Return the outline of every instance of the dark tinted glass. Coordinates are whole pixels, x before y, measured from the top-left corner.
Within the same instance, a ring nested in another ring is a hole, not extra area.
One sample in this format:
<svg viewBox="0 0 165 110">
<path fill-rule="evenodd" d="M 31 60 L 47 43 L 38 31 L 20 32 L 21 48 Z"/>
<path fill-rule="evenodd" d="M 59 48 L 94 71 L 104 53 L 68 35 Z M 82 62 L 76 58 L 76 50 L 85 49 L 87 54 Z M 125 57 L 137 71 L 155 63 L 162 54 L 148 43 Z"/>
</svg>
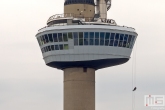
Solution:
<svg viewBox="0 0 165 110">
<path fill-rule="evenodd" d="M 116 33 L 115 39 L 118 40 L 119 38 L 119 33 Z"/>
<path fill-rule="evenodd" d="M 55 45 L 55 50 L 59 50 L 59 46 L 57 45 Z"/>
<path fill-rule="evenodd" d="M 95 32 L 95 38 L 98 38 L 99 40 L 99 32 Z"/>
<path fill-rule="evenodd" d="M 105 39 L 109 39 L 110 37 L 110 33 L 106 33 Z"/>
<path fill-rule="evenodd" d="M 69 32 L 68 35 L 68 39 L 73 39 L 72 34 L 72 32 Z"/>
<path fill-rule="evenodd" d="M 54 42 L 58 42 L 57 35 L 57 33 L 54 33 L 53 36 Z"/>
<path fill-rule="evenodd" d="M 63 44 L 60 44 L 59 46 L 61 51 L 62 50 L 64 49 Z"/>
<path fill-rule="evenodd" d="M 111 33 L 111 37 L 110 38 L 111 40 L 114 39 L 115 35 L 115 33 Z"/>
<path fill-rule="evenodd" d="M 90 38 L 88 36 L 88 32 L 85 32 L 84 34 L 84 38 Z"/>
<path fill-rule="evenodd" d="M 46 43 L 48 43 L 49 42 L 47 34 L 44 35 Z"/>
<path fill-rule="evenodd" d="M 51 50 L 55 50 L 54 45 L 51 45 Z"/>
<path fill-rule="evenodd" d="M 53 42 L 52 34 L 48 34 L 49 40 L 49 42 Z"/>
<path fill-rule="evenodd" d="M 58 33 L 58 38 L 59 42 L 63 42 L 62 33 Z"/>
<path fill-rule="evenodd" d="M 93 39 L 94 37 L 94 32 L 90 32 L 90 39 Z"/>
<path fill-rule="evenodd" d="M 63 33 L 63 39 L 66 43 L 68 40 L 67 33 Z"/>
</svg>

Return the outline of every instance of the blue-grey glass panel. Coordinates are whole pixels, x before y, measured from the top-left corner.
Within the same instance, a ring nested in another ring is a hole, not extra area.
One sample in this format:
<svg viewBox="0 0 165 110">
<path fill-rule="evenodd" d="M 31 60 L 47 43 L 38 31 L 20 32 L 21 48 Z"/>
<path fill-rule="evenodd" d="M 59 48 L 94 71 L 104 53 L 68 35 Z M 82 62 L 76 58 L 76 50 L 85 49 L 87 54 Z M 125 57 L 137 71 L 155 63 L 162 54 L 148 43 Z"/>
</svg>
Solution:
<svg viewBox="0 0 165 110">
<path fill-rule="evenodd" d="M 104 39 L 105 37 L 105 33 L 104 32 L 100 32 L 100 39 Z"/>
<path fill-rule="evenodd" d="M 79 45 L 83 45 L 83 39 L 79 39 Z"/>
<path fill-rule="evenodd" d="M 119 40 L 119 33 L 116 33 L 115 39 L 118 40 Z"/>
<path fill-rule="evenodd" d="M 124 37 L 124 41 L 127 41 L 128 40 L 128 36 L 127 33 Z"/>
<path fill-rule="evenodd" d="M 79 39 L 83 39 L 83 32 L 79 32 Z"/>
<path fill-rule="evenodd" d="M 90 45 L 94 45 L 94 39 L 90 39 Z"/>
<path fill-rule="evenodd" d="M 84 45 L 88 45 L 89 43 L 89 42 L 88 38 L 84 38 Z M 84 37 L 85 37 L 85 36 L 84 35 Z"/>
<path fill-rule="evenodd" d="M 110 40 L 109 46 L 113 46 L 114 42 L 114 40 Z"/>
<path fill-rule="evenodd" d="M 49 42 L 47 34 L 44 35 L 46 43 L 48 43 Z"/>
<path fill-rule="evenodd" d="M 100 32 L 100 45 L 104 45 L 105 33 L 104 32 Z"/>
<path fill-rule="evenodd" d="M 52 34 L 48 34 L 49 40 L 49 42 L 53 42 Z"/>
<path fill-rule="evenodd" d="M 99 45 L 99 39 L 95 39 L 95 45 Z"/>
<path fill-rule="evenodd" d="M 115 33 L 111 33 L 111 35 L 110 39 L 113 40 L 115 36 Z"/>
<path fill-rule="evenodd" d="M 106 33 L 105 38 L 105 39 L 109 39 L 110 37 L 110 33 Z"/>
<path fill-rule="evenodd" d="M 120 34 L 120 41 L 123 41 L 124 37 L 124 34 Z"/>
<path fill-rule="evenodd" d="M 69 32 L 68 35 L 68 39 L 73 39 L 72 32 Z"/>
<path fill-rule="evenodd" d="M 109 39 L 107 40 L 105 40 L 105 45 L 108 46 L 109 46 Z"/>
<path fill-rule="evenodd" d="M 60 44 L 59 46 L 61 51 L 62 50 L 64 49 L 63 44 Z"/>
<path fill-rule="evenodd" d="M 119 41 L 119 47 L 122 47 L 123 45 L 123 41 Z"/>
<path fill-rule="evenodd" d="M 74 39 L 78 39 L 78 33 L 76 32 L 73 33 Z"/>
<path fill-rule="evenodd" d="M 98 38 L 99 40 L 99 32 L 95 32 L 95 39 L 97 39 Z"/>
<path fill-rule="evenodd" d="M 114 46 L 118 46 L 118 40 L 115 40 L 114 42 Z"/>
<path fill-rule="evenodd" d="M 53 36 L 54 42 L 58 42 L 57 35 L 57 33 L 54 33 Z"/>
<path fill-rule="evenodd" d="M 88 32 L 84 32 L 84 38 L 88 38 L 87 39 L 89 38 Z"/>
<path fill-rule="evenodd" d="M 123 47 L 126 47 L 127 43 L 127 41 L 124 41 L 123 43 Z"/>
<path fill-rule="evenodd" d="M 63 33 L 63 39 L 65 43 L 66 41 L 67 43 L 68 39 L 67 33 Z"/>
<path fill-rule="evenodd" d="M 59 50 L 59 45 L 55 45 L 55 50 Z"/>
<path fill-rule="evenodd" d="M 51 45 L 51 50 L 55 50 L 54 45 Z"/>
<path fill-rule="evenodd" d="M 51 51 L 51 47 L 49 46 L 48 45 L 48 50 Z"/>
<path fill-rule="evenodd" d="M 58 33 L 58 38 L 59 42 L 63 42 L 62 33 Z"/>
<path fill-rule="evenodd" d="M 89 35 L 90 33 L 90 39 L 93 39 L 94 37 L 94 32 L 90 32 Z"/>
</svg>

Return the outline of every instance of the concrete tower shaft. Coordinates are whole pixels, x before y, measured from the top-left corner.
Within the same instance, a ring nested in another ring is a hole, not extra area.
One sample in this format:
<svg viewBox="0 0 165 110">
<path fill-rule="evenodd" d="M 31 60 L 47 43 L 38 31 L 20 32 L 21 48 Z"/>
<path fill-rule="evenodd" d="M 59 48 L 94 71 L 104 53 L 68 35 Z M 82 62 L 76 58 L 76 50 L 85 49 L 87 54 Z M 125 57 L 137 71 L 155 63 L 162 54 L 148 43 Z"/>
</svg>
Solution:
<svg viewBox="0 0 165 110">
<path fill-rule="evenodd" d="M 64 13 L 67 14 L 72 14 L 75 16 L 73 17 L 82 18 L 90 18 L 92 19 L 94 17 L 95 13 L 95 7 L 94 0 L 66 0 L 64 4 Z"/>
<path fill-rule="evenodd" d="M 78 68 L 74 67 L 76 68 L 70 68 L 64 69 L 64 110 L 95 110 L 95 70 L 90 68 Z"/>
</svg>

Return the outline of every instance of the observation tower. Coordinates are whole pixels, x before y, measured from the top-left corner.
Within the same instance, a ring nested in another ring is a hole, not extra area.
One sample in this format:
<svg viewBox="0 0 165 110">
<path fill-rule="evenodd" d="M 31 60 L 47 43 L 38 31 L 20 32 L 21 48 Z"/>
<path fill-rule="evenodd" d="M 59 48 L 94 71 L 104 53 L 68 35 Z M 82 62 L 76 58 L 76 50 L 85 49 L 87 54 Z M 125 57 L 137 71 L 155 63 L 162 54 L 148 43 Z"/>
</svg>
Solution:
<svg viewBox="0 0 165 110">
<path fill-rule="evenodd" d="M 107 19 L 107 12 L 111 7 L 111 0 L 65 0 L 64 5 L 64 13 L 54 15 L 49 18 L 45 27 L 40 29 L 36 35 L 40 48 L 42 52 L 43 58 L 47 66 L 63 70 L 64 72 L 64 110 L 95 110 L 95 72 L 96 70 L 104 68 L 122 64 L 127 62 L 130 58 L 131 53 L 136 39 L 137 38 L 137 34 L 134 28 L 124 26 L 120 26 L 112 19 Z"/>
</svg>

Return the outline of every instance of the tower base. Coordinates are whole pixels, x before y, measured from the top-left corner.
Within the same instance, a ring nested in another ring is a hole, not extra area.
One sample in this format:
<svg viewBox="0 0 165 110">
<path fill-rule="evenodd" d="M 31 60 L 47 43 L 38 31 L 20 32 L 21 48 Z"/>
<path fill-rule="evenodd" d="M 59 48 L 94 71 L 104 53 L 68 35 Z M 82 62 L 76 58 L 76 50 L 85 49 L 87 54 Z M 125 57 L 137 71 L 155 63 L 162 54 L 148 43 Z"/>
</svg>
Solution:
<svg viewBox="0 0 165 110">
<path fill-rule="evenodd" d="M 64 110 L 95 110 L 95 70 L 91 68 L 66 68 L 68 69 L 64 69 Z"/>
</svg>

